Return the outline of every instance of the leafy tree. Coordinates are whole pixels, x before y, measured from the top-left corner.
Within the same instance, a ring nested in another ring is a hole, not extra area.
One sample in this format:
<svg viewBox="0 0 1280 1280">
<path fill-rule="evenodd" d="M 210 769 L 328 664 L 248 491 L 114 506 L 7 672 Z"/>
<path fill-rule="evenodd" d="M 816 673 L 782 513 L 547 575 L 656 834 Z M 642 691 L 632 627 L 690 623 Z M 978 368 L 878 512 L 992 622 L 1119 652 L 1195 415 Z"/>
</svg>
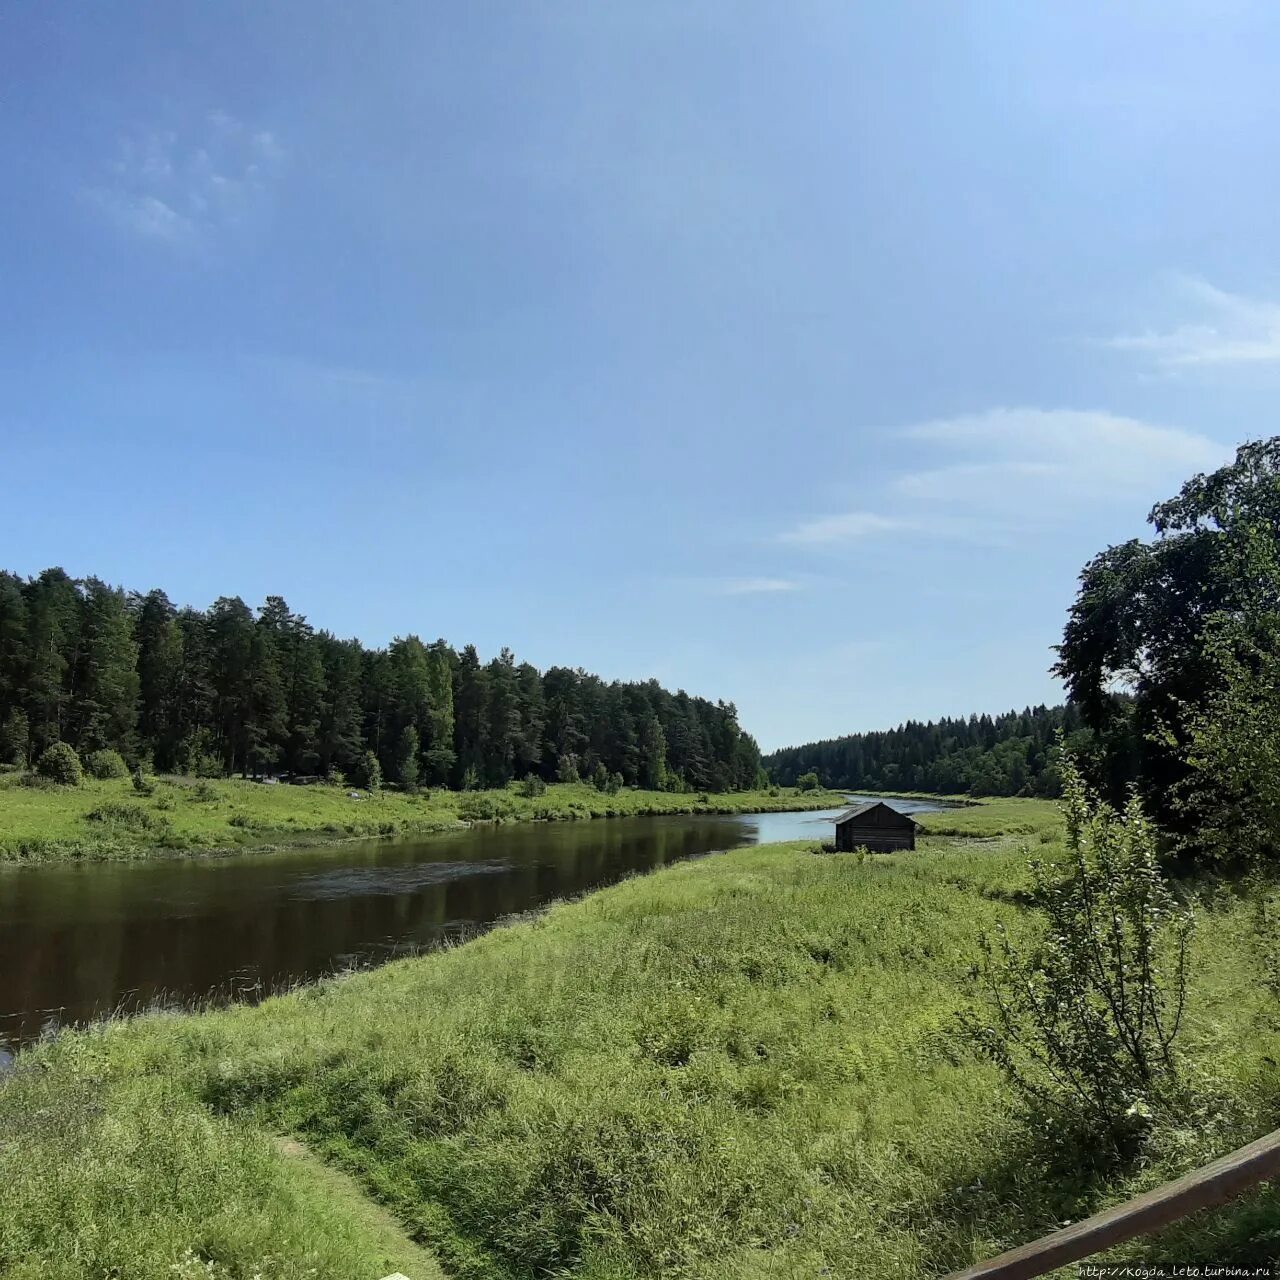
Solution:
<svg viewBox="0 0 1280 1280">
<path fill-rule="evenodd" d="M 1135 797 L 1121 813 L 1090 795 L 1073 761 L 1062 764 L 1068 853 L 1064 864 L 1033 861 L 1034 901 L 1045 916 L 1045 929 L 1032 946 L 1019 946 L 1001 926 L 995 939 L 982 939 L 984 962 L 975 972 L 987 994 L 986 1010 L 965 1022 L 968 1036 L 1005 1074 L 1033 1108 L 1069 1118 L 1106 1137 L 1117 1150 L 1128 1152 L 1147 1129 L 1154 1108 L 1170 1102 L 1178 1079 L 1174 1051 L 1185 1004 L 1190 913 L 1180 909 L 1159 872 L 1154 832 Z"/>
<path fill-rule="evenodd" d="M 118 779 L 129 776 L 129 770 L 124 760 L 118 752 L 109 748 L 101 748 L 87 755 L 83 762 L 84 768 L 93 778 L 101 780 Z"/>
<path fill-rule="evenodd" d="M 1180 752 L 1187 771 L 1174 788 L 1173 808 L 1189 817 L 1179 842 L 1182 853 L 1227 864 L 1251 863 L 1259 867 L 1280 857 L 1280 615 L 1274 615 L 1250 635 L 1232 618 L 1224 614 L 1216 625 L 1206 629 L 1205 652 L 1213 673 L 1213 688 L 1202 704 L 1181 708 L 1187 742 L 1169 744 Z"/>
<path fill-rule="evenodd" d="M 1221 691 L 1226 674 L 1211 642 L 1224 617 L 1231 619 L 1241 639 L 1264 632 L 1280 606 L 1280 578 L 1274 571 L 1277 535 L 1280 530 L 1280 437 L 1241 445 L 1232 464 L 1189 480 L 1175 497 L 1155 506 L 1148 517 L 1156 535 L 1150 543 L 1135 539 L 1107 549 L 1085 566 L 1064 633 L 1055 670 L 1104 742 L 1104 783 L 1114 798 L 1132 774 L 1150 813 L 1166 828 L 1186 835 L 1209 814 L 1175 799 L 1189 769 L 1186 747 L 1191 725 Z M 1131 701 L 1121 702 L 1113 695 L 1117 684 L 1132 693 Z"/>
<path fill-rule="evenodd" d="M 78 755 L 69 744 L 62 742 L 55 742 L 44 750 L 37 761 L 36 774 L 60 785 L 79 786 L 83 779 L 83 769 Z"/>
<path fill-rule="evenodd" d="M 809 772 L 799 776 L 796 780 L 796 787 L 799 792 L 806 792 L 821 789 L 821 780 L 816 772 Z"/>
</svg>

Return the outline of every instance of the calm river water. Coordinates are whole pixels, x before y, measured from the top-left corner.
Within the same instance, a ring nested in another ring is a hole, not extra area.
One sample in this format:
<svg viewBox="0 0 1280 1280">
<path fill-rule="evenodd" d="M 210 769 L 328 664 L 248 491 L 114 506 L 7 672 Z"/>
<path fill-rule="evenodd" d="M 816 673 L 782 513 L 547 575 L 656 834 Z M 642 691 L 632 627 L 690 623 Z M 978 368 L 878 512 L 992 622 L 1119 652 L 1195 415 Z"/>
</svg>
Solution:
<svg viewBox="0 0 1280 1280">
<path fill-rule="evenodd" d="M 249 997 L 350 965 L 374 963 L 481 929 L 502 918 L 681 859 L 752 844 L 791 839 L 832 839 L 835 810 L 804 813 L 648 817 L 487 827 L 414 839 L 373 841 L 260 855 L 0 869 L 0 1054 L 52 1026 L 152 1004 Z M 939 803 L 894 800 L 903 811 L 938 809 Z"/>
</svg>

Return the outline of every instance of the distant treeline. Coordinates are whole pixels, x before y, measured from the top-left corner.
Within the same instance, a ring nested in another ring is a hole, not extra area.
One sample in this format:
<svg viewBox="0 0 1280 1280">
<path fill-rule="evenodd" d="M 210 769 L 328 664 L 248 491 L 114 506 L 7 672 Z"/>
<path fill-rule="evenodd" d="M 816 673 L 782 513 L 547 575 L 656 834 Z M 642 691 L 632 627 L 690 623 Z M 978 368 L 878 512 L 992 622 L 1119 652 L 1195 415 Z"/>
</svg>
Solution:
<svg viewBox="0 0 1280 1280">
<path fill-rule="evenodd" d="M 149 761 L 158 771 L 326 774 L 336 770 L 360 779 L 374 767 L 396 782 L 459 786 L 498 785 L 531 775 L 550 781 L 591 778 L 658 789 L 723 791 L 749 788 L 763 781 L 757 744 L 739 726 L 734 705 L 668 692 L 656 682 L 606 682 L 581 670 L 518 663 L 508 649 L 484 664 L 471 644 L 458 651 L 441 639 L 429 644 L 410 634 L 378 649 L 316 629 L 274 595 L 256 612 L 238 597 L 220 597 L 209 609 L 177 608 L 160 589 L 140 595 L 92 578 L 77 581 L 55 567 L 29 580 L 0 571 L 0 763 L 30 763 L 54 742 L 66 742 L 82 754 L 105 748 L 117 750 L 128 762 Z"/>
<path fill-rule="evenodd" d="M 1051 708 L 1039 706 L 996 716 L 985 715 L 923 723 L 911 721 L 891 730 L 864 733 L 778 750 L 763 761 L 774 782 L 792 786 L 800 776 L 813 771 L 826 786 L 854 790 L 906 790 L 945 794 L 1054 797 L 1060 793 L 1060 778 L 1052 756 L 1058 732 L 1064 733 L 1072 746 L 1087 753 L 1093 735 L 1084 728 L 1079 708 L 1071 704 Z"/>
</svg>

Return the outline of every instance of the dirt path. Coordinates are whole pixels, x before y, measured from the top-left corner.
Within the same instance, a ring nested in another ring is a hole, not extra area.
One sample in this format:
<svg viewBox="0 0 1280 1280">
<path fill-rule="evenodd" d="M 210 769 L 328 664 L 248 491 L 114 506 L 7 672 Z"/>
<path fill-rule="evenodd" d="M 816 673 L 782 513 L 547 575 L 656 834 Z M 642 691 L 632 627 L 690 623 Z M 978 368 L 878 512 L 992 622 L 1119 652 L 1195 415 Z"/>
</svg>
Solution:
<svg viewBox="0 0 1280 1280">
<path fill-rule="evenodd" d="M 409 1280 L 448 1280 L 432 1255 L 409 1238 L 394 1215 L 368 1197 L 355 1179 L 328 1165 L 301 1143 L 291 1138 L 276 1137 L 276 1147 L 297 1167 L 306 1171 L 320 1199 L 358 1222 L 378 1244 L 378 1255 L 370 1261 L 378 1268 L 370 1273 L 369 1280 L 379 1280 L 397 1273 Z"/>
</svg>

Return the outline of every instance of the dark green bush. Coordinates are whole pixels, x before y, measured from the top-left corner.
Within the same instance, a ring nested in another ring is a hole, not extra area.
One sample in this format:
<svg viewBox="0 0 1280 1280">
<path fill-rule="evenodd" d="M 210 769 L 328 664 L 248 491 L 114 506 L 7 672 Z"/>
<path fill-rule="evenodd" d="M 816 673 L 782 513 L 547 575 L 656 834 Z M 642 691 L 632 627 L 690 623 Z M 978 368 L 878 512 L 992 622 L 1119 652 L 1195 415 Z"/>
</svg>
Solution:
<svg viewBox="0 0 1280 1280">
<path fill-rule="evenodd" d="M 128 776 L 128 767 L 118 751 L 104 748 L 92 752 L 84 759 L 84 769 L 93 778 L 101 780 L 118 779 Z"/>
<path fill-rule="evenodd" d="M 536 798 L 544 795 L 547 790 L 547 784 L 542 778 L 530 772 L 521 784 L 520 791 L 521 795 L 527 798 Z"/>
<path fill-rule="evenodd" d="M 1090 795 L 1073 761 L 1064 757 L 1062 768 L 1068 852 L 1061 862 L 1032 861 L 1033 900 L 1044 914 L 1046 929 L 1029 943 L 1016 943 L 1001 925 L 994 941 L 982 938 L 984 963 L 973 971 L 986 990 L 986 1009 L 965 1019 L 968 1036 L 1021 1093 L 1032 1114 L 1074 1127 L 1124 1157 L 1135 1153 L 1158 1113 L 1172 1114 L 1181 1098 L 1174 1049 L 1185 1005 L 1191 913 L 1178 905 L 1158 868 L 1155 834 L 1135 797 L 1121 813 Z"/>
<path fill-rule="evenodd" d="M 125 801 L 105 801 L 85 815 L 86 820 L 133 832 L 157 835 L 168 832 L 170 825 L 167 819 L 151 812 L 139 804 Z"/>
<path fill-rule="evenodd" d="M 77 753 L 67 743 L 56 742 L 45 750 L 37 762 L 36 771 L 38 775 L 59 785 L 74 786 L 80 785 L 83 779 L 83 769 Z"/>
</svg>

